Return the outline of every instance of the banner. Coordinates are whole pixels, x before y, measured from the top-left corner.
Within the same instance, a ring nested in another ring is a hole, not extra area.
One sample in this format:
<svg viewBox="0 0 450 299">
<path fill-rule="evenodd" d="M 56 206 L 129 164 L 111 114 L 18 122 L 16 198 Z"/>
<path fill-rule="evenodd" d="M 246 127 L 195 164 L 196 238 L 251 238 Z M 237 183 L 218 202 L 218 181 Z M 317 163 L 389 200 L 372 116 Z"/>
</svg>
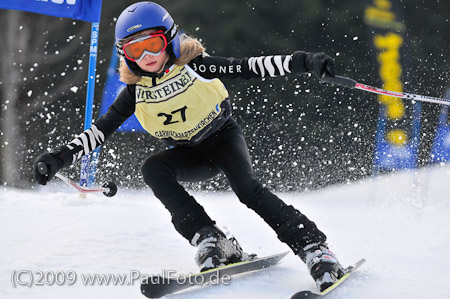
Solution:
<svg viewBox="0 0 450 299">
<path fill-rule="evenodd" d="M 379 94 L 378 98 L 380 105 L 376 135 L 373 171 L 375 175 L 384 170 L 387 171 L 396 169 L 413 168 L 417 167 L 417 158 L 420 136 L 420 125 L 421 103 L 404 102 L 402 99 Z M 405 41 L 403 35 L 406 30 L 406 26 L 402 19 L 401 10 L 401 4 L 399 0 L 373 0 L 364 10 L 364 21 L 368 27 L 369 40 L 373 47 L 379 67 L 378 73 L 383 89 L 394 91 L 403 92 L 403 70 L 404 58 L 402 51 Z"/>
<path fill-rule="evenodd" d="M 437 128 L 436 132 L 435 137 L 431 151 L 430 160 L 431 163 L 434 163 L 450 161 L 450 124 L 448 124 L 448 114 L 449 106 L 446 105 L 441 107 Z M 450 99 L 450 89 L 447 89 L 443 98 Z"/>
<path fill-rule="evenodd" d="M 100 116 L 107 112 L 108 109 L 122 89 L 127 85 L 119 80 L 119 73 L 117 72 L 118 66 L 119 61 L 117 52 L 115 46 L 114 49 L 111 58 L 110 64 L 108 68 L 107 74 L 107 78 L 103 92 L 103 95 L 100 107 L 100 111 L 99 116 Z M 121 125 L 117 131 L 128 132 L 145 132 L 134 114 Z"/>
<path fill-rule="evenodd" d="M 102 0 L 0 0 L 0 8 L 7 9 L 25 11 L 48 15 L 59 17 L 63 17 L 90 22 L 99 22 L 100 20 Z"/>
</svg>

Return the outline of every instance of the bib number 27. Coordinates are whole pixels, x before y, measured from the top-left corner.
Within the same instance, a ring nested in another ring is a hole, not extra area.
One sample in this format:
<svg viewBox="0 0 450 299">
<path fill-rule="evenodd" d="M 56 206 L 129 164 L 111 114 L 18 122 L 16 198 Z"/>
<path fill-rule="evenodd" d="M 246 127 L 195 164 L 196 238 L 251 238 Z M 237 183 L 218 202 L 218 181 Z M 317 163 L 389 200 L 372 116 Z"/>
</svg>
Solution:
<svg viewBox="0 0 450 299">
<path fill-rule="evenodd" d="M 186 121 L 186 112 L 187 106 L 185 106 L 183 107 L 178 109 L 171 112 L 169 113 L 171 114 L 164 113 L 162 112 L 158 114 L 158 117 L 164 117 L 166 118 L 163 124 L 166 125 L 177 123 L 181 121 L 184 122 Z M 175 116 L 175 120 L 174 118 Z"/>
</svg>

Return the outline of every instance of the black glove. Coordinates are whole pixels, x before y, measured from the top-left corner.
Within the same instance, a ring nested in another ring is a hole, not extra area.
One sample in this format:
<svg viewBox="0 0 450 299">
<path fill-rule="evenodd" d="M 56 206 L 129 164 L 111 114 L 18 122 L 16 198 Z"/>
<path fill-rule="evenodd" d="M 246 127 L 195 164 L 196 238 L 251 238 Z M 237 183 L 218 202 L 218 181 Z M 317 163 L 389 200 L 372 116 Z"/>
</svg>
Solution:
<svg viewBox="0 0 450 299">
<path fill-rule="evenodd" d="M 42 153 L 35 159 L 33 167 L 34 167 L 34 176 L 37 182 L 42 185 L 46 185 L 47 182 L 51 180 L 58 171 L 62 168 L 63 164 L 63 162 L 61 158 L 57 157 L 52 153 Z M 39 162 L 43 162 L 47 167 L 47 173 L 41 174 L 39 171 L 38 164 Z"/>
<path fill-rule="evenodd" d="M 306 53 L 305 61 L 305 65 L 308 71 L 314 73 L 320 80 L 325 73 L 333 77 L 335 76 L 336 72 L 335 62 L 333 58 L 323 53 Z"/>
</svg>

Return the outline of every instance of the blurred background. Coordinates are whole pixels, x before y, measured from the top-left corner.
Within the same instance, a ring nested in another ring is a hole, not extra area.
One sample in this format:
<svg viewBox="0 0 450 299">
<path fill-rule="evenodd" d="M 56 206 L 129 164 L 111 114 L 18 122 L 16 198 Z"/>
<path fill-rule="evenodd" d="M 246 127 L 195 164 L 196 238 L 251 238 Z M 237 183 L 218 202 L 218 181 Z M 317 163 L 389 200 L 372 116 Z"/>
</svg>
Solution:
<svg viewBox="0 0 450 299">
<path fill-rule="evenodd" d="M 380 87 L 387 86 L 379 70 L 383 65 L 382 51 L 376 45 L 374 36 L 391 31 L 402 37 L 400 57 L 387 57 L 400 63 L 402 87 L 405 92 L 441 97 L 450 86 L 449 58 L 450 38 L 450 2 L 417 0 L 373 0 L 367 1 L 347 0 L 285 1 L 281 0 L 223 1 L 189 0 L 180 1 L 154 1 L 166 7 L 182 30 L 201 39 L 210 55 L 241 57 L 291 53 L 297 50 L 326 53 L 336 59 L 338 75 L 349 76 L 359 82 Z M 247 80 L 223 80 L 230 93 L 234 116 L 243 128 L 257 175 L 266 186 L 276 191 L 305 191 L 354 181 L 381 172 L 374 169 L 375 145 L 380 107 L 387 106 L 375 94 L 323 85 L 312 75 L 290 75 L 285 77 Z M 25 12 L 0 9 L 0 38 L 3 46 L 0 55 L 0 135 L 0 184 L 28 189 L 37 186 L 32 174 L 32 161 L 38 154 L 67 143 L 83 131 L 91 23 Z M 97 181 L 113 180 L 121 187 L 145 188 L 139 166 L 148 155 L 166 148 L 164 144 L 146 133 L 116 132 L 103 146 L 98 164 Z M 113 49 L 115 21 L 122 10 L 136 1 L 103 1 L 101 16 L 93 118 L 98 118 Z M 423 103 L 420 115 L 420 134 L 415 140 L 418 144 L 414 167 L 423 167 L 429 164 L 441 107 L 435 104 Z M 394 110 L 398 115 L 388 120 L 390 127 L 404 129 L 408 138 L 408 129 L 413 120 L 412 105 L 405 100 L 403 106 Z M 222 174 L 209 181 L 186 185 L 191 188 L 228 190 L 229 186 Z M 76 180 L 79 176 L 79 162 L 64 172 Z M 389 20 L 389 13 L 396 14 L 389 26 L 377 24 L 377 17 Z"/>
</svg>

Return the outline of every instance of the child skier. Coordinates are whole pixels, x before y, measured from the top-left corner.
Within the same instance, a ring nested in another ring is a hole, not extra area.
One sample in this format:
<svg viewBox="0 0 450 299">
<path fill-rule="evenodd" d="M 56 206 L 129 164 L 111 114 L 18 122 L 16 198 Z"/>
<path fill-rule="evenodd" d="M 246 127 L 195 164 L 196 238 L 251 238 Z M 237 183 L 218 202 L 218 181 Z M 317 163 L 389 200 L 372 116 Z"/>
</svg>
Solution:
<svg viewBox="0 0 450 299">
<path fill-rule="evenodd" d="M 291 55 L 275 55 L 239 59 L 208 56 L 198 39 L 179 33 L 173 19 L 163 7 L 151 2 L 138 2 L 126 8 L 118 18 L 115 29 L 116 46 L 121 58 L 120 73 L 122 82 L 127 83 L 107 112 L 89 128 L 69 143 L 49 153 L 43 153 L 36 158 L 34 165 L 35 177 L 38 183 L 44 185 L 63 167 L 67 167 L 102 144 L 120 125 L 134 113 L 144 129 L 157 138 L 171 145 L 170 149 L 151 155 L 144 161 L 141 169 L 145 182 L 171 214 L 173 224 L 176 230 L 194 246 L 198 247 L 195 259 L 201 270 L 210 269 L 226 264 L 251 258 L 241 248 L 234 238 L 228 239 L 205 212 L 203 208 L 178 182 L 203 180 L 214 176 L 222 171 L 241 202 L 254 211 L 262 218 L 307 266 L 319 289 L 323 290 L 331 285 L 344 274 L 342 267 L 326 244 L 326 236 L 304 215 L 292 206 L 286 204 L 262 185 L 254 175 L 248 150 L 240 127 L 231 116 L 231 107 L 228 93 L 220 78 L 261 78 L 308 72 L 312 72 L 320 77 L 326 74 L 335 76 L 335 64 L 332 58 L 322 53 L 295 52 Z M 38 172 L 38 162 L 44 162 L 50 171 L 44 175 Z"/>
</svg>

